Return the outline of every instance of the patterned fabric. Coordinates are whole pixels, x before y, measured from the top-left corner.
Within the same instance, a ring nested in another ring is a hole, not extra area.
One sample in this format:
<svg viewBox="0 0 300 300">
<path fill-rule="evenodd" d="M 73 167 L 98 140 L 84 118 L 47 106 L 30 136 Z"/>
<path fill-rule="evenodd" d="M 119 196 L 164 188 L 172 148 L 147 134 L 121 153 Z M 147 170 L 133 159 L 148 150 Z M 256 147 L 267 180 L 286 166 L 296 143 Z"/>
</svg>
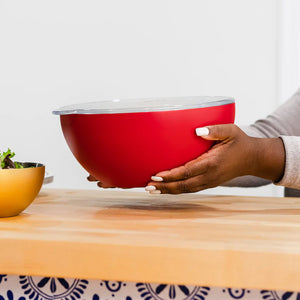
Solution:
<svg viewBox="0 0 300 300">
<path fill-rule="evenodd" d="M 234 299 L 251 300 L 257 299 L 266 300 L 300 300 L 300 295 L 296 292 L 284 292 L 264 290 L 254 290 L 223 288 L 215 288 L 195 286 L 145 283 L 140 283 L 113 281 L 89 280 L 65 278 L 61 278 L 22 276 L 7 275 L 0 275 L 0 300 L 82 300 L 154 300 L 230 300 Z"/>
</svg>

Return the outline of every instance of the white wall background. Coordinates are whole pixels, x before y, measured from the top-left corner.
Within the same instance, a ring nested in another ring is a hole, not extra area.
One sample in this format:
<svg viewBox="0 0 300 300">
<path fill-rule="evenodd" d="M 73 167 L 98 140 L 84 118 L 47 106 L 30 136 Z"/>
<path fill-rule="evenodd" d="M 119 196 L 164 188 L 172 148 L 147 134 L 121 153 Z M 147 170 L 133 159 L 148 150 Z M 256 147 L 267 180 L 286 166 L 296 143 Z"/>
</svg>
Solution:
<svg viewBox="0 0 300 300">
<path fill-rule="evenodd" d="M 295 90 L 299 88 L 300 76 L 300 0 L 286 0 L 280 2 L 280 7 L 279 9 L 281 17 L 280 20 L 280 41 L 281 41 L 279 49 L 280 53 L 279 77 L 280 85 L 280 89 L 279 93 L 280 97 L 280 102 L 284 102 L 286 98 L 290 96 Z"/>
<path fill-rule="evenodd" d="M 0 1 L 0 149 L 12 148 L 17 154 L 16 159 L 43 162 L 54 175 L 55 181 L 48 187 L 97 188 L 85 180 L 87 174 L 74 159 L 62 136 L 58 117 L 52 115 L 51 111 L 61 106 L 74 103 L 114 97 L 120 98 L 133 97 L 203 95 L 227 95 L 235 97 L 237 102 L 237 124 L 247 124 L 270 113 L 279 103 L 280 38 L 280 1 L 268 0 L 181 0 L 153 0 L 149 1 L 133 0 L 85 1 L 57 0 L 49 1 Z M 245 189 L 216 188 L 208 192 L 216 193 L 259 195 L 280 195 L 282 189 L 270 187 Z"/>
</svg>

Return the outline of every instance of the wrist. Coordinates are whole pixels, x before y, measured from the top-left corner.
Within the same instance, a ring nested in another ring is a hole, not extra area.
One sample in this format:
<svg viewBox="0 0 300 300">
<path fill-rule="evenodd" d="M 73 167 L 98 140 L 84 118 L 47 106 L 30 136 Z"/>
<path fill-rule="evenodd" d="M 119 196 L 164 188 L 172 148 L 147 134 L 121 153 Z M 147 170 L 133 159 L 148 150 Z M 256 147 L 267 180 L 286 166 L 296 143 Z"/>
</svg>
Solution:
<svg viewBox="0 0 300 300">
<path fill-rule="evenodd" d="M 279 138 L 253 138 L 254 154 L 253 171 L 252 175 L 270 180 L 274 182 L 278 182 L 283 177 L 285 165 L 285 151 L 283 141 Z"/>
</svg>

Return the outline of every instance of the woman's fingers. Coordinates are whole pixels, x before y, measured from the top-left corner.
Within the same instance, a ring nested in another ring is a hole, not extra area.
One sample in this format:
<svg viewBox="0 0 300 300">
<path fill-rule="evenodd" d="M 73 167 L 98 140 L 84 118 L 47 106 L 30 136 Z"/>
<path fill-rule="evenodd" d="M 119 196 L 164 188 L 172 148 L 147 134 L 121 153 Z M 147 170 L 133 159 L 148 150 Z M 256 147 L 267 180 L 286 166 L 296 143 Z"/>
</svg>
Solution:
<svg viewBox="0 0 300 300">
<path fill-rule="evenodd" d="M 98 182 L 97 185 L 102 188 L 115 188 L 117 187 L 107 184 L 106 184 L 102 182 Z"/>
<path fill-rule="evenodd" d="M 210 179 L 211 176 L 206 173 L 209 168 L 211 172 L 215 168 L 213 163 L 209 163 L 211 160 L 202 156 L 195 160 L 190 162 L 185 165 L 171 170 L 158 173 L 156 177 L 164 179 L 162 180 L 154 180 L 157 179 L 152 177 L 153 182 L 152 180 L 145 189 L 153 194 L 165 193 L 174 194 L 186 193 L 193 192 L 197 192 L 206 188 L 208 188 L 208 181 L 213 186 L 217 179 Z"/>
<path fill-rule="evenodd" d="M 236 132 L 237 128 L 235 125 L 230 124 L 227 124 L 223 125 L 218 125 L 203 127 L 195 129 L 197 136 L 200 136 L 205 139 L 209 140 L 213 140 L 222 141 L 234 136 Z"/>
<path fill-rule="evenodd" d="M 95 176 L 89 175 L 87 178 L 88 181 L 93 182 L 97 182 L 97 185 L 102 188 L 113 188 L 115 187 L 101 182 L 94 177 Z"/>
<path fill-rule="evenodd" d="M 189 162 L 183 166 L 178 167 L 171 170 L 160 172 L 151 178 L 154 181 L 158 181 L 158 182 L 162 181 L 166 182 L 182 180 L 202 174 L 209 168 L 209 164 L 210 162 L 209 157 L 206 153 L 194 160 Z M 204 127 L 196 129 L 196 134 L 206 139 L 220 141 L 228 139 L 234 136 L 236 130 L 236 126 L 231 124 L 224 125 L 217 125 Z M 206 159 L 205 163 L 202 162 Z"/>
<path fill-rule="evenodd" d="M 202 176 L 204 175 L 199 175 L 194 177 L 183 180 L 170 182 L 150 182 L 148 186 L 146 187 L 146 191 L 148 191 L 152 194 L 172 194 L 191 193 L 200 191 L 204 189 L 206 189 L 214 186 L 208 186 L 208 184 L 206 178 Z"/>
<path fill-rule="evenodd" d="M 237 176 L 244 175 L 247 171 L 247 163 L 245 159 L 247 156 L 247 136 L 236 126 L 232 124 L 226 124 L 224 125 L 215 125 L 196 129 L 196 134 L 200 137 L 207 139 L 216 141 L 215 145 L 207 152 L 203 154 L 196 159 L 189 162 L 182 166 L 166 171 L 160 172 L 151 178 L 151 181 L 145 189 L 152 193 L 167 193 L 174 194 L 192 192 L 196 192 L 207 188 L 214 187 Z"/>
<path fill-rule="evenodd" d="M 203 155 L 203 156 L 189 162 L 182 166 L 169 170 L 157 173 L 156 175 L 151 177 L 152 180 L 158 182 L 162 182 L 160 181 L 166 182 L 177 181 L 182 180 L 193 177 L 199 175 L 203 173 L 207 170 L 209 160 L 205 161 L 204 162 L 205 155 Z"/>
<path fill-rule="evenodd" d="M 91 182 L 98 181 L 96 178 L 91 175 L 90 174 L 87 178 L 88 181 L 93 181 Z"/>
</svg>

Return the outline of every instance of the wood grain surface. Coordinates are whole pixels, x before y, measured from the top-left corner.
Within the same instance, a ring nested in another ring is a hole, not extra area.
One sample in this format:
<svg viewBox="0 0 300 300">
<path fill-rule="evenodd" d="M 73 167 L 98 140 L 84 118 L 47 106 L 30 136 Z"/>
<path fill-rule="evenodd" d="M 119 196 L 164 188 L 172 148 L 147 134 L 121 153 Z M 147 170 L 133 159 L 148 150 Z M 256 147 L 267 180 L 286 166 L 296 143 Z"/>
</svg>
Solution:
<svg viewBox="0 0 300 300">
<path fill-rule="evenodd" d="M 300 198 L 280 198 L 229 196 L 215 196 L 199 194 L 171 195 L 150 195 L 144 192 L 126 191 L 108 191 L 43 189 L 32 205 L 22 214 L 16 217 L 0 219 L 0 274 L 12 274 L 78 278 L 143 282 L 150 282 L 261 289 L 300 290 Z"/>
</svg>

